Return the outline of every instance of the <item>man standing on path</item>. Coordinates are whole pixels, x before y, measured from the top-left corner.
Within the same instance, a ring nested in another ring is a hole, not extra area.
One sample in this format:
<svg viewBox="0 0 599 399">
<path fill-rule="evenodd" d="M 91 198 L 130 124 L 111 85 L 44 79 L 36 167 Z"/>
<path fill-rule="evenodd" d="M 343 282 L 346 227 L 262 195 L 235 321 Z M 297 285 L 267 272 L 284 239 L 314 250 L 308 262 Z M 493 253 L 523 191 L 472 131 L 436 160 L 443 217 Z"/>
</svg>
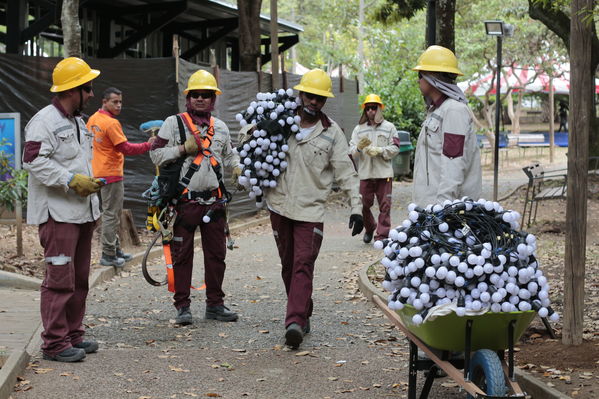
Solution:
<svg viewBox="0 0 599 399">
<path fill-rule="evenodd" d="M 161 166 L 172 164 L 184 156 L 184 162 L 181 168 L 179 182 L 184 188 L 183 193 L 177 202 L 176 209 L 177 215 L 174 226 L 172 243 L 175 293 L 174 304 L 177 310 L 176 323 L 180 325 L 187 325 L 192 323 L 190 294 L 193 266 L 194 235 L 196 228 L 200 227 L 204 260 L 206 292 L 206 305 L 205 318 L 223 321 L 237 321 L 238 315 L 224 306 L 224 294 L 222 287 L 225 271 L 226 240 L 225 229 L 226 223 L 225 204 L 228 199 L 223 180 L 223 167 L 233 168 L 233 177 L 235 181 L 240 174 L 239 157 L 233 152 L 228 128 L 223 121 L 212 116 L 217 95 L 222 94 L 213 75 L 203 70 L 199 70 L 190 76 L 185 92 L 187 112 L 169 117 L 165 120 L 153 144 L 150 155 L 154 163 Z"/>
<path fill-rule="evenodd" d="M 358 163 L 358 173 L 360 181 L 360 191 L 363 203 L 362 214 L 364 221 L 365 233 L 362 240 L 366 243 L 370 243 L 376 230 L 375 240 L 383 239 L 388 236 L 391 224 L 390 220 L 393 173 L 392 160 L 399 152 L 399 140 L 395 126 L 383 118 L 384 104 L 377 94 L 369 94 L 365 99 L 362 105 L 363 112 L 358 125 L 354 128 L 350 142 L 350 154 Z M 370 209 L 374 203 L 375 195 L 379 206 L 378 226 Z"/>
<path fill-rule="evenodd" d="M 458 68 L 458 63 L 453 51 L 433 44 L 420 57 L 414 70 L 418 71 L 420 89 L 428 107 L 427 114 L 418 138 L 415 157 L 413 181 L 413 202 L 422 207 L 432 204 L 436 204 L 466 196 L 476 199 L 480 197 L 482 185 L 482 176 L 479 149 L 473 124 L 472 112 L 462 91 L 455 83 L 456 75 L 463 75 Z"/>
<path fill-rule="evenodd" d="M 92 82 L 101 72 L 91 69 L 87 63 L 77 57 L 70 57 L 59 62 L 53 70 L 53 85 L 49 91 L 57 93 L 51 104 L 39 111 L 26 126 L 23 159 L 24 168 L 29 172 L 28 189 L 27 223 L 39 226 L 40 242 L 43 248 L 46 265 L 45 277 L 40 290 L 41 319 L 43 324 L 42 347 L 44 359 L 65 362 L 80 361 L 88 353 L 97 352 L 98 344 L 94 341 L 84 340 L 83 320 L 88 290 L 92 237 L 96 221 L 100 217 L 99 202 L 96 193 L 100 188 L 100 181 L 91 177 L 92 136 L 87 130 L 80 113 L 93 95 Z"/>
<path fill-rule="evenodd" d="M 298 90 L 301 103 L 297 111 L 301 119 L 299 133 L 289 137 L 288 166 L 279 177 L 277 187 L 265 189 L 265 199 L 270 212 L 271 223 L 282 265 L 282 275 L 288 299 L 285 322 L 286 330 L 285 339 L 288 346 L 298 348 L 302 341 L 304 334 L 310 331 L 310 318 L 313 308 L 312 298 L 314 266 L 323 238 L 324 207 L 335 180 L 348 197 L 351 208 L 349 227 L 354 235 L 359 234 L 363 229 L 357 172 L 348 156 L 348 145 L 345 137 L 339 126 L 321 111 L 328 98 L 333 97 L 331 78 L 321 69 L 313 69 L 305 74 L 294 89 Z"/>
<path fill-rule="evenodd" d="M 129 143 L 122 129 L 121 123 L 115 118 L 121 113 L 122 105 L 122 92 L 114 87 L 110 87 L 104 91 L 101 108 L 91 116 L 87 124 L 87 128 L 94 136 L 92 165 L 94 177 L 105 179 L 106 184 L 101 188 L 102 216 L 102 256 L 99 262 L 105 266 L 122 267 L 126 261 L 130 260 L 132 256 L 122 251 L 118 234 L 120 223 L 120 217 L 123 206 L 124 188 L 124 156 L 143 154 L 149 151 L 155 137 L 151 137 L 147 142 L 137 144 Z"/>
</svg>

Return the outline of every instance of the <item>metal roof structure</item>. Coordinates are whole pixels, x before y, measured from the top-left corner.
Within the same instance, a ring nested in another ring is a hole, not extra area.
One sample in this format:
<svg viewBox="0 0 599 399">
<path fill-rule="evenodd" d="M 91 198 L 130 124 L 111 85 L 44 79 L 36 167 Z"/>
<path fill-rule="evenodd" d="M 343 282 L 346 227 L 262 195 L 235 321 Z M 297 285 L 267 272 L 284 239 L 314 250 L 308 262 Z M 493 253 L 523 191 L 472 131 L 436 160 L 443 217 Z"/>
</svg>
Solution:
<svg viewBox="0 0 599 399">
<path fill-rule="evenodd" d="M 80 21 L 82 32 L 82 52 L 84 56 L 103 58 L 120 58 L 133 57 L 138 58 L 169 57 L 173 55 L 173 38 L 177 35 L 181 58 L 201 64 L 215 62 L 223 68 L 237 70 L 239 65 L 238 28 L 238 11 L 236 5 L 216 0 L 80 0 Z M 6 34 L 0 30 L 0 43 L 5 44 L 6 53 L 37 55 L 61 55 L 62 32 L 60 19 L 62 0 L 0 0 L 0 25 L 6 25 Z M 283 52 L 299 42 L 299 35 L 303 30 L 301 26 L 279 18 L 279 53 Z M 262 38 L 261 64 L 270 62 L 270 17 L 260 14 L 260 23 Z"/>
</svg>

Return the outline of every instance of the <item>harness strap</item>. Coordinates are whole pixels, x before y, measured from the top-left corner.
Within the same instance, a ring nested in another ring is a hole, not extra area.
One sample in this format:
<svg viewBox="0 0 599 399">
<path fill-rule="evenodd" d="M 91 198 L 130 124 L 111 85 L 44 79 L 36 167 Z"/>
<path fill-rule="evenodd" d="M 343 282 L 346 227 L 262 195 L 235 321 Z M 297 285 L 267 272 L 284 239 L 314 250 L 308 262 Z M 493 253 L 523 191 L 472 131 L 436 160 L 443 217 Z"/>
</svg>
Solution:
<svg viewBox="0 0 599 399">
<path fill-rule="evenodd" d="M 211 116 L 210 123 L 205 136 L 201 136 L 201 134 L 193 122 L 189 113 L 186 112 L 179 115 L 196 140 L 199 146 L 199 150 L 198 153 L 190 165 L 185 175 L 179 183 L 183 188 L 181 191 L 181 196 L 185 196 L 189 193 L 188 186 L 195 172 L 199 169 L 204 157 L 208 158 L 212 167 L 216 174 L 219 185 L 217 198 L 221 199 L 223 195 L 223 191 L 221 187 L 222 177 L 220 165 L 210 149 L 215 132 L 214 127 L 214 123 L 215 119 Z"/>
</svg>

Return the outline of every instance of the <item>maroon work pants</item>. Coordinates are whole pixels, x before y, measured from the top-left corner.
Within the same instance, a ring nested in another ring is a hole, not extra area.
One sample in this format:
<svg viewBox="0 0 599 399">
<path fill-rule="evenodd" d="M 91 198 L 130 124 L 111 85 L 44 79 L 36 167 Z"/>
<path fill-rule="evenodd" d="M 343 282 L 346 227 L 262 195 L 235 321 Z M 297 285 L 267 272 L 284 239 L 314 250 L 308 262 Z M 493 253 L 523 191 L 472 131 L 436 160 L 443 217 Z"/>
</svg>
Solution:
<svg viewBox="0 0 599 399">
<path fill-rule="evenodd" d="M 81 224 L 61 223 L 49 218 L 47 222 L 39 225 L 39 238 L 44 251 L 46 266 L 45 276 L 40 289 L 40 301 L 41 317 L 44 330 L 41 335 L 43 340 L 42 349 L 46 354 L 53 356 L 81 342 L 85 332 L 82 323 L 85 312 L 86 302 L 89 286 L 88 280 L 90 268 L 91 248 L 92 237 L 96 222 L 90 222 Z"/>
<path fill-rule="evenodd" d="M 360 192 L 363 204 L 362 213 L 365 231 L 370 233 L 376 231 L 375 240 L 387 238 L 389 233 L 391 222 L 390 214 L 391 208 L 392 184 L 392 178 L 385 179 L 365 179 L 360 181 Z M 379 206 L 378 226 L 374 218 L 370 208 L 374 205 L 375 195 Z"/>
<path fill-rule="evenodd" d="M 222 287 L 226 267 L 225 263 L 226 247 L 225 227 L 226 223 L 223 204 L 202 205 L 192 201 L 180 203 L 177 207 L 177 216 L 174 226 L 174 237 L 171 243 L 175 281 L 174 305 L 178 309 L 190 305 L 190 288 L 192 279 L 194 250 L 194 238 L 196 227 L 200 227 L 201 240 L 204 259 L 204 276 L 206 287 L 206 306 L 214 306 L 223 305 L 225 296 Z M 201 220 L 211 208 L 215 212 L 209 223 L 205 223 Z"/>
<path fill-rule="evenodd" d="M 296 323 L 304 327 L 308 318 L 312 315 L 313 305 L 312 299 L 314 267 L 321 245 L 323 237 L 323 223 L 303 222 L 290 219 L 270 211 L 270 216 L 273 232 L 282 264 L 282 277 L 288 298 L 285 322 L 286 327 L 292 323 Z"/>
</svg>

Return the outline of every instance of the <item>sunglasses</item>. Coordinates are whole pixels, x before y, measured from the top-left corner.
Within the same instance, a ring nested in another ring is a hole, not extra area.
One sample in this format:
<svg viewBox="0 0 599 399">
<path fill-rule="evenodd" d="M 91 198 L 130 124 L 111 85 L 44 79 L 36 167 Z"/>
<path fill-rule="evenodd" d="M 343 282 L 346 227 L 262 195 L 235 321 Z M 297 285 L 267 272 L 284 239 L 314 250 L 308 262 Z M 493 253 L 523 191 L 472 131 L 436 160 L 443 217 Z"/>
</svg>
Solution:
<svg viewBox="0 0 599 399">
<path fill-rule="evenodd" d="M 376 105 L 366 105 L 364 109 L 367 111 L 373 110 L 377 110 L 378 108 L 378 106 Z"/>
<path fill-rule="evenodd" d="M 194 99 L 198 99 L 200 97 L 203 99 L 208 99 L 213 97 L 214 95 L 214 93 L 210 92 L 195 92 L 195 91 L 190 93 L 190 97 Z"/>
<path fill-rule="evenodd" d="M 88 86 L 80 86 L 81 90 L 82 90 L 89 94 L 90 93 L 92 92 L 93 88 L 91 85 L 86 85 Z"/>
<path fill-rule="evenodd" d="M 319 102 L 324 102 L 326 99 L 326 97 L 310 93 L 304 92 L 304 94 L 308 100 L 315 100 Z"/>
</svg>

